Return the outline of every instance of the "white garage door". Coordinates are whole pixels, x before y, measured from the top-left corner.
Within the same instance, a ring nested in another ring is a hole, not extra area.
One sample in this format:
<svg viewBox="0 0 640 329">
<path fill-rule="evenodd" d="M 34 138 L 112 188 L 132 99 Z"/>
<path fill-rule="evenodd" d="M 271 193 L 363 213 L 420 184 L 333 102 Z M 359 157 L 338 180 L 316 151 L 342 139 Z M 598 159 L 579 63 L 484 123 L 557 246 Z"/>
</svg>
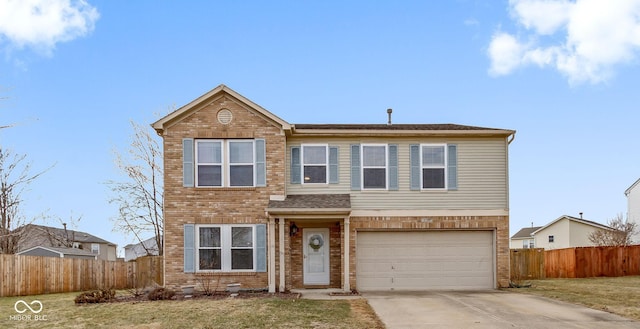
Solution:
<svg viewBox="0 0 640 329">
<path fill-rule="evenodd" d="M 493 231 L 424 231 L 422 232 L 357 232 L 357 266 L 356 271 L 357 289 L 361 291 L 418 290 L 474 290 L 494 288 L 494 262 Z"/>
</svg>

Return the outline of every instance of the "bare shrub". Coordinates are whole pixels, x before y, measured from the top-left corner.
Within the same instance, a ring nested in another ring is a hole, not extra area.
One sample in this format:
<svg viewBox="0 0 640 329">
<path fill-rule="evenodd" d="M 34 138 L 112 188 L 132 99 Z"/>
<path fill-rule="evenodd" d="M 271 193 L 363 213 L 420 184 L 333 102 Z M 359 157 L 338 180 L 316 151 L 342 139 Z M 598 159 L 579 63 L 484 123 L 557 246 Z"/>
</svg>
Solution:
<svg viewBox="0 0 640 329">
<path fill-rule="evenodd" d="M 99 290 L 91 291 L 82 293 L 75 298 L 74 301 L 76 304 L 93 303 L 102 303 L 109 302 L 114 299 L 116 294 L 115 290 L 111 289 L 101 289 Z"/>
<path fill-rule="evenodd" d="M 175 295 L 175 292 L 172 290 L 163 288 L 159 287 L 161 288 L 156 288 L 150 292 L 146 297 L 150 300 L 168 300 L 172 299 Z"/>
</svg>

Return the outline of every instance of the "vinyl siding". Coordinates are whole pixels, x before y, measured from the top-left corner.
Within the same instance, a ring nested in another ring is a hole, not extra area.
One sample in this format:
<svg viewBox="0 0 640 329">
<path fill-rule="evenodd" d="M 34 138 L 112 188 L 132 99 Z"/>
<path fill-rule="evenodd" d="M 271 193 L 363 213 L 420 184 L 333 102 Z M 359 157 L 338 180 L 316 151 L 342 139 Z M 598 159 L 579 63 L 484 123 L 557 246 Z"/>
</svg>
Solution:
<svg viewBox="0 0 640 329">
<path fill-rule="evenodd" d="M 398 138 L 384 140 L 376 138 L 360 139 L 323 139 L 316 138 L 312 139 L 292 139 L 288 141 L 287 148 L 305 143 L 327 143 L 331 146 L 339 146 L 339 184 L 323 184 L 319 185 L 287 183 L 287 194 L 303 194 L 344 193 L 351 194 L 352 209 L 414 209 L 418 210 L 427 209 L 439 210 L 446 209 L 508 209 L 507 144 L 505 138 L 464 139 L 460 138 L 440 139 L 421 139 Z M 398 144 L 398 165 L 399 191 L 352 191 L 350 187 L 350 144 L 389 143 Z M 445 143 L 458 145 L 458 189 L 454 191 L 410 191 L 410 165 L 409 144 Z M 287 152 L 286 164 L 290 164 L 290 153 Z M 287 177 L 291 171 L 287 166 Z"/>
</svg>

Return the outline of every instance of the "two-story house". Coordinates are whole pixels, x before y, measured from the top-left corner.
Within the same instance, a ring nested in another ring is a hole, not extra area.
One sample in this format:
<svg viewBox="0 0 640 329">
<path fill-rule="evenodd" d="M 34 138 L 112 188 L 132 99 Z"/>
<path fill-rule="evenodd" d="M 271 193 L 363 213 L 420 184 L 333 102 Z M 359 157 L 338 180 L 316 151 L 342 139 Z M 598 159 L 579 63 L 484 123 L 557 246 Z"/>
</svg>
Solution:
<svg viewBox="0 0 640 329">
<path fill-rule="evenodd" d="M 68 229 L 66 227 L 62 228 L 51 227 L 42 225 L 28 224 L 15 229 L 20 237 L 17 254 L 23 255 L 46 256 L 74 258 L 90 258 L 92 255 L 94 259 L 112 261 L 116 261 L 116 244 L 85 232 Z"/>
<path fill-rule="evenodd" d="M 165 174 L 165 284 L 172 288 L 195 284 L 205 277 L 214 278 L 222 286 L 227 283 L 240 283 L 243 288 L 267 289 L 272 292 L 301 288 L 340 288 L 346 291 L 460 289 L 490 289 L 507 286 L 509 278 L 509 230 L 508 147 L 515 133 L 511 130 L 446 124 L 386 124 L 290 124 L 224 85 L 220 85 L 151 125 L 163 138 Z"/>
</svg>

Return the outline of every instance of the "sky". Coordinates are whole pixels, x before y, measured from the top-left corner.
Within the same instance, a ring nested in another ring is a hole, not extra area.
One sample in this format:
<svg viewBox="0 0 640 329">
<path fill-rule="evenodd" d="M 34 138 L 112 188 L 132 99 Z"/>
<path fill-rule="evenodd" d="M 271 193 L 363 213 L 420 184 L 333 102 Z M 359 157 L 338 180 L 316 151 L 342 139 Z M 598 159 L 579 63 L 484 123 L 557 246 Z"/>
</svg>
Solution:
<svg viewBox="0 0 640 329">
<path fill-rule="evenodd" d="M 510 235 L 524 227 L 545 225 L 561 216 L 570 215 L 604 223 L 620 214 L 626 217 L 627 203 L 624 191 L 640 177 L 640 91 L 640 0 L 592 0 L 558 1 L 549 0 L 359 1 L 142 1 L 0 0 L 0 127 L 0 147 L 26 155 L 34 173 L 46 170 L 22 195 L 24 216 L 48 215 L 46 224 L 60 226 L 60 221 L 123 246 L 136 240 L 113 229 L 118 207 L 108 202 L 111 194 L 106 182 L 126 180 L 114 165 L 114 152 L 127 152 L 132 134 L 131 121 L 145 126 L 223 83 L 290 123 L 387 123 L 386 108 L 393 108 L 393 123 L 450 123 L 517 130 L 509 149 L 510 199 Z"/>
</svg>

